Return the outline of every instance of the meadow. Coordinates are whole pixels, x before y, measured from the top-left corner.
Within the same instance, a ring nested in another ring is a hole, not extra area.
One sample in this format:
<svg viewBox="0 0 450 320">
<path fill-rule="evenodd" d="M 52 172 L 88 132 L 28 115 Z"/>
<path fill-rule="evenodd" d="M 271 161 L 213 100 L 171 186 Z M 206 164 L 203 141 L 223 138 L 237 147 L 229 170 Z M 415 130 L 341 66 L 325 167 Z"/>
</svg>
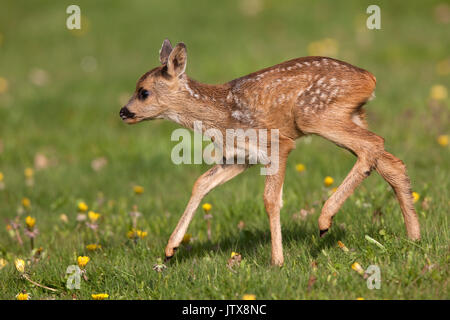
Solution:
<svg viewBox="0 0 450 320">
<path fill-rule="evenodd" d="M 450 121 L 449 97 L 450 53 L 449 28 L 450 6 L 443 1 L 277 1 L 273 0 L 213 1 L 75 1 L 82 11 L 81 30 L 66 29 L 68 1 L 6 1 L 2 2 L 0 13 L 0 299 L 17 299 L 20 292 L 30 299 L 93 299 L 92 294 L 107 294 L 109 299 L 449 299 L 449 295 Z M 367 105 L 369 129 L 385 138 L 386 149 L 407 163 L 423 237 L 418 243 L 407 239 L 400 208 L 390 187 L 374 172 L 344 204 L 327 236 L 319 239 L 317 220 L 323 203 L 344 178 L 355 162 L 354 155 L 315 135 L 299 140 L 288 161 L 281 216 L 285 261 L 283 268 L 270 266 L 270 230 L 262 199 L 264 180 L 256 166 L 209 193 L 201 204 L 210 203 L 211 210 L 198 209 L 184 242 L 170 262 L 163 262 L 165 245 L 189 199 L 195 178 L 208 169 L 208 165 L 174 165 L 169 158 L 175 142 L 169 139 L 177 124 L 159 120 L 128 127 L 119 117 L 119 110 L 133 93 L 138 77 L 159 64 L 158 53 L 163 39 L 186 43 L 188 52 L 187 74 L 200 82 L 222 83 L 282 61 L 308 55 L 323 55 L 337 58 L 371 71 L 377 78 L 376 98 Z M 381 288 L 370 290 L 362 273 L 372 264 L 381 268 Z M 366 8 L 373 3 L 381 7 L 381 30 L 368 30 Z M 79 265 L 83 271 L 79 290 L 66 288 L 69 265 Z M 209 240 L 206 214 L 211 215 Z M 326 176 L 332 177 L 332 184 L 323 184 Z M 25 265 L 14 265 L 19 258 Z"/>
</svg>

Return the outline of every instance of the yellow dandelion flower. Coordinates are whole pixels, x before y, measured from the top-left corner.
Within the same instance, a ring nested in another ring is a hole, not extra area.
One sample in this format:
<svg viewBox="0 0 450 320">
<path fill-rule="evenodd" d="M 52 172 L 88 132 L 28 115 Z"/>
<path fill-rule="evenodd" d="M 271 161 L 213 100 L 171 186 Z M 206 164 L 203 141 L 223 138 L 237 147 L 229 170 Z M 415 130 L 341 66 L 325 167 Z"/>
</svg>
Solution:
<svg viewBox="0 0 450 320">
<path fill-rule="evenodd" d="M 78 210 L 80 210 L 82 212 L 86 212 L 88 209 L 88 207 L 85 202 L 79 202 L 78 205 Z"/>
<path fill-rule="evenodd" d="M 22 206 L 27 209 L 29 209 L 31 207 L 31 203 L 30 199 L 29 199 L 25 197 L 22 200 Z"/>
<path fill-rule="evenodd" d="M 28 216 L 25 218 L 25 222 L 29 229 L 32 229 L 34 227 L 36 220 L 36 219 L 30 216 Z"/>
<path fill-rule="evenodd" d="M 0 182 L 3 181 L 4 177 L 3 173 L 1 171 L 0 173 Z"/>
<path fill-rule="evenodd" d="M 212 205 L 208 203 L 204 203 L 202 206 L 202 207 L 205 212 L 209 212 L 212 208 Z"/>
<path fill-rule="evenodd" d="M 127 232 L 127 237 L 131 239 L 135 238 L 136 236 L 136 231 L 135 229 L 131 229 L 131 230 Z"/>
<path fill-rule="evenodd" d="M 137 229 L 137 233 L 136 231 L 138 237 L 142 239 L 146 237 L 148 234 L 146 231 L 138 230 Z"/>
<path fill-rule="evenodd" d="M 326 177 L 325 177 L 324 181 L 324 185 L 327 187 L 331 186 L 334 182 L 334 179 L 332 177 L 328 176 Z"/>
<path fill-rule="evenodd" d="M 21 273 L 24 273 L 25 271 L 25 261 L 22 259 L 18 258 L 14 261 L 16 269 Z"/>
<path fill-rule="evenodd" d="M 338 242 L 338 246 L 345 252 L 349 252 L 349 250 L 345 245 L 343 242 L 339 241 Z"/>
<path fill-rule="evenodd" d="M 93 294 L 91 295 L 92 299 L 97 300 L 103 300 L 109 297 L 109 295 L 105 293 L 100 293 L 98 294 Z"/>
<path fill-rule="evenodd" d="M 86 248 L 91 251 L 94 251 L 98 249 L 101 249 L 101 245 L 97 244 L 89 244 L 85 246 L 87 247 Z"/>
<path fill-rule="evenodd" d="M 142 194 L 144 192 L 144 188 L 141 186 L 137 185 L 133 187 L 133 192 L 134 190 L 135 194 Z"/>
<path fill-rule="evenodd" d="M 24 174 L 27 179 L 29 179 L 33 177 L 34 172 L 32 168 L 27 168 L 24 170 Z"/>
<path fill-rule="evenodd" d="M 231 258 L 234 258 L 232 257 L 236 256 L 240 254 L 236 252 L 232 252 L 231 254 Z"/>
<path fill-rule="evenodd" d="M 242 296 L 242 300 L 256 300 L 256 296 L 253 294 L 245 294 Z"/>
<path fill-rule="evenodd" d="M 182 244 L 183 242 L 183 244 L 187 244 L 189 243 L 191 239 L 191 235 L 187 233 L 183 236 Z"/>
<path fill-rule="evenodd" d="M 16 299 L 19 300 L 29 300 L 30 298 L 30 294 L 26 293 L 20 293 L 16 295 Z"/>
<path fill-rule="evenodd" d="M 2 77 L 0 77 L 0 94 L 7 92 L 9 86 L 8 81 L 8 80 Z"/>
<path fill-rule="evenodd" d="M 357 297 L 356 300 L 366 300 L 362 297 Z"/>
<path fill-rule="evenodd" d="M 358 262 L 356 262 L 352 264 L 351 268 L 357 272 L 362 275 L 364 274 L 364 270 Z"/>
<path fill-rule="evenodd" d="M 448 145 L 449 143 L 449 136 L 447 135 L 441 135 L 439 136 L 438 136 L 437 140 L 438 144 L 444 147 Z M 1 182 L 1 178 L 0 180 Z"/>
<path fill-rule="evenodd" d="M 295 168 L 296 168 L 296 171 L 301 172 L 305 171 L 306 168 L 304 164 L 300 163 L 298 164 L 297 164 Z"/>
<path fill-rule="evenodd" d="M 86 256 L 80 256 L 77 258 L 77 262 L 80 268 L 84 268 L 90 260 L 90 258 Z"/>
<path fill-rule="evenodd" d="M 420 199 L 420 197 L 419 193 L 415 192 L 412 192 L 413 200 L 414 204 L 415 203 Z"/>
<path fill-rule="evenodd" d="M 430 91 L 430 95 L 432 99 L 437 100 L 444 100 L 446 99 L 448 95 L 446 87 L 442 85 L 433 85 Z"/>
<path fill-rule="evenodd" d="M 95 222 L 99 219 L 100 215 L 99 213 L 95 213 L 94 211 L 89 211 L 88 214 L 88 216 L 91 221 L 91 222 Z"/>
</svg>

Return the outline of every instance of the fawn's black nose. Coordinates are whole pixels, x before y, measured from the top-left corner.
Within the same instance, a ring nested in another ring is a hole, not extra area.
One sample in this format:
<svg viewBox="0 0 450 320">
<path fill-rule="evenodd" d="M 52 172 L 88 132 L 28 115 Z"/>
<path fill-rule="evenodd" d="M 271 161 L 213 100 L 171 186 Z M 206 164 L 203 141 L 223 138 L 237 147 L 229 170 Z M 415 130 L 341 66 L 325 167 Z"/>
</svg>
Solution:
<svg viewBox="0 0 450 320">
<path fill-rule="evenodd" d="M 119 113 L 122 120 L 124 120 L 132 118 L 135 116 L 135 113 L 130 112 L 128 108 L 127 107 L 123 107 L 122 109 L 121 107 L 120 113 Z"/>
</svg>

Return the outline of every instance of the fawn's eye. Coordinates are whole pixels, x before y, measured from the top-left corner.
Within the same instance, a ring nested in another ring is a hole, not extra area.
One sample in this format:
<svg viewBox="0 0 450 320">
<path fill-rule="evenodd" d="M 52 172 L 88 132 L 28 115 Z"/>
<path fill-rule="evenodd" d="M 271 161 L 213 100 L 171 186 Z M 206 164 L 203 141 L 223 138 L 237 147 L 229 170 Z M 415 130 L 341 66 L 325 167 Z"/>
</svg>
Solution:
<svg viewBox="0 0 450 320">
<path fill-rule="evenodd" d="M 141 88 L 139 91 L 138 95 L 140 100 L 145 100 L 150 94 L 151 93 L 147 90 Z"/>
</svg>

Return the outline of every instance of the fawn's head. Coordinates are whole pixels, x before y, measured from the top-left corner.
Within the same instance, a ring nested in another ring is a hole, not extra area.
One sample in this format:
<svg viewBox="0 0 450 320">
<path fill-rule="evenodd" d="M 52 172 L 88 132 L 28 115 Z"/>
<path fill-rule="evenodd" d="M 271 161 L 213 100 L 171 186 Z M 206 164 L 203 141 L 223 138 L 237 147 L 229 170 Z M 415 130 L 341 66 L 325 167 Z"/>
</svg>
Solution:
<svg viewBox="0 0 450 320">
<path fill-rule="evenodd" d="M 137 83 L 135 92 L 128 102 L 120 111 L 120 116 L 125 123 L 132 124 L 145 120 L 160 118 L 167 112 L 171 105 L 181 98 L 180 80 L 183 76 L 186 66 L 187 59 L 186 46 L 182 43 L 178 43 L 173 49 L 170 42 L 166 38 L 160 50 L 160 61 L 162 65 L 153 69 L 141 76 Z"/>
</svg>

